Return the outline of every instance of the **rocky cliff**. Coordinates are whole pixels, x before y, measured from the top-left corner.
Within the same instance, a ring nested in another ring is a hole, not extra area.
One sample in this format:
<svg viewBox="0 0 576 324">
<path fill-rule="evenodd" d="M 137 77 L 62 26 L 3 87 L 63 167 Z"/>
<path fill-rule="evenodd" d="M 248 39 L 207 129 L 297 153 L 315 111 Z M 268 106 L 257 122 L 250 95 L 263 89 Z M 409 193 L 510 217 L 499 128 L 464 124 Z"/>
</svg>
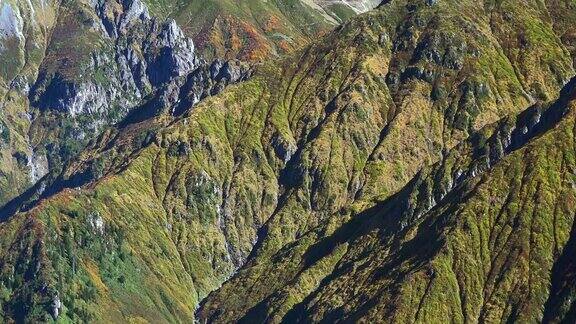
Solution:
<svg viewBox="0 0 576 324">
<path fill-rule="evenodd" d="M 21 71 L 7 72 L 2 77 L 6 82 L 2 113 L 3 149 L 4 162 L 2 169 L 0 200 L 2 204 L 42 178 L 51 170 L 58 172 L 69 159 L 74 156 L 96 135 L 106 128 L 118 123 L 134 110 L 141 111 L 143 106 L 154 106 L 152 114 L 162 113 L 185 96 L 191 106 L 209 95 L 215 95 L 227 85 L 247 78 L 250 73 L 248 65 L 235 61 L 226 62 L 218 60 L 209 63 L 197 57 L 192 40 L 185 36 L 174 20 L 160 21 L 151 17 L 145 4 L 139 1 L 105 1 L 85 3 L 77 0 L 60 3 L 41 3 L 38 9 L 31 3 L 29 8 L 4 3 L 6 15 L 16 12 L 24 12 L 29 16 L 26 20 L 15 14 L 6 17 L 5 46 L 13 45 L 1 54 L 4 59 L 23 57 Z M 20 26 L 25 20 L 31 23 L 26 35 L 8 29 Z M 53 12 L 52 19 L 42 26 L 42 15 Z M 26 48 L 31 42 L 39 49 L 35 50 Z"/>
<path fill-rule="evenodd" d="M 283 59 L 270 61 L 247 72 L 233 62 L 204 64 L 182 75 L 172 73 L 165 83 L 146 73 L 144 79 L 156 86 L 113 127 L 106 128 L 81 151 L 0 210 L 3 221 L 0 225 L 0 288 L 5 320 L 113 321 L 188 322 L 197 319 L 210 322 L 264 322 L 377 321 L 383 318 L 398 322 L 479 321 L 524 322 L 570 320 L 574 315 L 571 253 L 573 249 L 574 184 L 574 36 L 574 4 L 554 1 L 437 1 L 401 0 L 385 2 L 375 10 L 347 21 L 321 39 Z M 157 44 L 170 23 L 157 25 L 143 41 Z M 131 9 L 106 9 L 106 2 L 98 17 L 130 16 Z M 147 66 L 165 54 L 152 50 Z M 225 88 L 217 80 L 244 80 Z M 52 114 L 63 109 L 47 109 Z"/>
</svg>

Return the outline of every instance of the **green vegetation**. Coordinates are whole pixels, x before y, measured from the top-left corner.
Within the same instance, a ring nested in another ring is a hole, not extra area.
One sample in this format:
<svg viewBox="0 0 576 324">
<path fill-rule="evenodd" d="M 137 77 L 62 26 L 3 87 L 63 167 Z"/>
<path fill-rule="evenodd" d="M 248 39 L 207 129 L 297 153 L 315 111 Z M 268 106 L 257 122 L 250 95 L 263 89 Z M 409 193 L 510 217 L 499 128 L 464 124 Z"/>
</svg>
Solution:
<svg viewBox="0 0 576 324">
<path fill-rule="evenodd" d="M 319 7 L 314 8 L 304 3 L 300 0 L 280 1 L 276 0 L 271 1 L 251 0 L 244 1 L 218 0 L 200 0 L 167 2 L 151 0 L 146 2 L 150 5 L 152 13 L 162 16 L 174 18 L 188 35 L 192 36 L 205 58 L 238 58 L 251 61 L 263 61 L 275 56 L 288 53 L 303 46 L 316 37 L 333 28 L 336 22 Z"/>
<path fill-rule="evenodd" d="M 553 122 L 547 130 L 509 151 L 504 143 L 534 98 L 556 98 L 565 81 L 574 74 L 571 41 L 559 34 L 549 19 L 549 8 L 534 4 L 507 6 L 511 1 L 483 7 L 472 1 L 393 1 L 374 11 L 350 20 L 321 39 L 285 58 L 259 65 L 254 77 L 198 104 L 179 118 L 162 115 L 119 129 L 107 128 L 47 183 L 46 196 L 0 225 L 0 292 L 5 320 L 42 321 L 55 317 L 53 305 L 60 299 L 58 321 L 107 321 L 190 322 L 201 299 L 198 317 L 221 322 L 375 320 L 385 317 L 401 322 L 539 321 L 546 311 L 552 269 L 570 235 L 574 214 L 574 107 L 559 123 Z M 202 7 L 195 1 L 177 4 L 192 10 L 206 10 L 206 15 L 227 11 L 256 13 L 250 23 L 265 24 L 269 10 L 307 20 L 298 4 L 249 1 L 242 4 L 223 1 Z M 246 37 L 246 28 L 229 38 L 232 25 L 208 23 L 224 53 L 230 48 L 218 41 Z M 547 39 L 543 47 L 525 45 L 515 34 L 530 22 L 529 42 Z M 186 22 L 187 11 L 179 7 L 164 14 Z M 72 156 L 79 150 L 71 143 L 56 141 Z M 154 1 L 151 11 L 159 13 L 169 5 Z M 233 57 L 247 48 L 242 42 L 230 52 Z M 58 116 L 48 116 L 46 123 L 58 122 Z M 57 128 L 66 134 L 66 125 Z"/>
</svg>

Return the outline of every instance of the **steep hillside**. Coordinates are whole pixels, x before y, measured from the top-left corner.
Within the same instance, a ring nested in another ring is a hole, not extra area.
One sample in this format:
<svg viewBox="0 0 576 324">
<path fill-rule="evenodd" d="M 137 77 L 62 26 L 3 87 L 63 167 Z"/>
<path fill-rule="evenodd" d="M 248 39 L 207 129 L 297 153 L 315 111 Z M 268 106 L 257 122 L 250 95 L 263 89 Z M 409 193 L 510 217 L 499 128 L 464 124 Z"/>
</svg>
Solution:
<svg viewBox="0 0 576 324">
<path fill-rule="evenodd" d="M 261 61 L 277 57 L 303 47 L 312 40 L 332 29 L 339 23 L 361 12 L 366 11 L 378 5 L 365 3 L 360 1 L 353 6 L 345 5 L 340 0 L 329 3 L 310 0 L 270 1 L 254 0 L 244 1 L 220 0 L 208 0 L 177 1 L 168 7 L 164 2 L 151 1 L 147 1 L 156 14 L 174 18 L 193 39 L 205 57 L 236 58 L 249 61 Z"/>
<path fill-rule="evenodd" d="M 555 105 L 537 103 L 551 101 L 574 74 L 574 16 L 557 14 L 574 6 L 571 2 L 503 1 L 481 5 L 473 1 L 412 1 L 389 1 L 375 11 L 356 17 L 311 45 L 283 60 L 260 65 L 249 80 L 236 84 L 194 106 L 194 87 L 179 85 L 178 100 L 160 102 L 153 99 L 94 140 L 79 155 L 0 210 L 3 221 L 0 225 L 0 288 L 5 320 L 191 321 L 198 303 L 214 290 L 203 303 L 197 316 L 210 321 L 248 320 L 298 320 L 373 319 L 384 314 L 402 320 L 510 318 L 521 321 L 544 317 L 543 304 L 549 318 L 562 317 L 571 301 L 570 268 L 552 267 L 568 257 L 560 257 L 572 224 L 571 203 L 557 206 L 554 219 L 531 217 L 555 209 L 554 202 L 571 200 L 572 140 L 573 113 L 561 114 L 569 109 L 570 85 Z M 472 236 L 480 208 L 484 208 L 491 234 Z M 550 241 L 554 237 L 555 254 L 543 242 L 531 255 L 532 240 Z M 543 222 L 548 233 L 529 230 L 532 219 Z M 476 256 L 467 253 L 480 238 L 487 244 Z M 497 206 L 506 204 L 508 194 L 511 212 L 498 216 Z M 550 273 L 554 274 L 552 295 L 546 290 Z M 534 201 L 542 201 L 542 210 L 533 210 Z M 139 114 L 160 109 L 169 114 Z M 520 176 L 529 164 L 535 172 Z M 470 291 L 458 290 L 462 279 Z M 460 166 L 464 178 L 453 177 Z M 485 262 L 473 268 L 468 262 Z"/>
<path fill-rule="evenodd" d="M 139 1 L 103 1 L 91 3 L 75 0 L 50 3 L 2 3 L 5 32 L 1 43 L 4 49 L 0 54 L 0 59 L 17 61 L 5 64 L 15 69 L 3 71 L 0 77 L 3 83 L 0 115 L 2 140 L 0 144 L 3 162 L 0 166 L 0 206 L 35 183 L 51 170 L 58 172 L 69 159 L 79 153 L 89 141 L 101 131 L 122 120 L 131 112 L 153 104 L 155 113 L 165 113 L 164 109 L 180 99 L 184 92 L 192 98 L 191 104 L 221 91 L 226 85 L 248 78 L 249 67 L 236 61 L 207 63 L 197 56 L 191 39 L 186 37 L 173 20 L 161 21 L 151 18 L 145 5 Z"/>
<path fill-rule="evenodd" d="M 28 105 L 26 94 L 41 62 L 48 43 L 50 30 L 56 19 L 57 10 L 52 6 L 53 2 L 45 1 L 45 10 L 39 10 L 41 5 L 40 1 L 23 2 L 19 1 L 3 1 L 0 5 L 0 168 L 0 206 L 30 185 L 28 176 L 27 157 L 29 153 L 29 143 L 27 137 L 27 131 L 30 126 L 29 116 L 26 109 Z"/>
<path fill-rule="evenodd" d="M 347 220 L 339 227 L 323 224 L 306 233 L 294 243 L 286 246 L 270 259 L 270 264 L 251 262 L 234 278 L 209 298 L 200 311 L 200 317 L 211 321 L 226 322 L 232 319 L 247 322 L 281 321 L 289 323 L 299 322 L 376 321 L 383 318 L 396 322 L 540 322 L 545 311 L 547 318 L 566 319 L 573 318 L 573 283 L 567 282 L 574 271 L 567 258 L 574 238 L 576 145 L 574 141 L 576 114 L 576 78 L 562 92 L 559 100 L 552 104 L 534 106 L 518 115 L 488 126 L 448 153 L 439 163 L 423 169 L 398 193 L 366 210 L 348 212 L 338 216 Z M 251 307 L 236 309 L 244 300 L 231 296 L 256 296 L 269 289 L 273 292 Z M 255 273 L 267 273 L 266 277 L 250 277 Z"/>
<path fill-rule="evenodd" d="M 178 100 L 176 92 L 188 79 L 195 79 L 195 102 L 220 91 L 226 84 L 244 79 L 249 75 L 247 66 L 238 67 L 238 62 L 222 62 L 223 58 L 239 57 L 251 61 L 268 59 L 304 46 L 312 38 L 333 28 L 337 21 L 315 3 L 250 1 L 240 4 L 230 1 L 160 1 L 97 1 L 71 0 L 67 1 L 6 1 L 1 4 L 0 29 L 0 53 L 1 119 L 0 128 L 3 163 L 0 167 L 0 205 L 19 194 L 52 170 L 57 170 L 84 147 L 87 142 L 104 129 L 122 120 L 131 111 L 155 98 L 163 101 Z M 214 62 L 205 62 L 197 51 L 207 59 L 219 58 Z M 186 35 L 196 38 L 198 47 Z M 157 113 L 164 113 L 161 107 L 156 107 Z M 357 13 L 350 9 L 349 16 Z"/>
</svg>

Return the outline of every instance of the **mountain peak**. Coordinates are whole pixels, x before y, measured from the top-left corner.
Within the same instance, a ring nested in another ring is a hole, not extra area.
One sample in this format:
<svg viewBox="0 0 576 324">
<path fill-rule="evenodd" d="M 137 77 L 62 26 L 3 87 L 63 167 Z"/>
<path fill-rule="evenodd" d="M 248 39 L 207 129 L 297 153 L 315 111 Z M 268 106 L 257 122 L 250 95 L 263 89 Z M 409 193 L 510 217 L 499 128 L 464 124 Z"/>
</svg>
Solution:
<svg viewBox="0 0 576 324">
<path fill-rule="evenodd" d="M 248 323 L 381 322 L 571 322 L 576 308 L 573 255 L 576 239 L 576 156 L 575 145 L 576 55 L 576 6 L 573 2 L 504 0 L 479 6 L 477 2 L 448 0 L 361 1 L 197 0 L 170 1 L 128 0 L 8 1 L 0 9 L 0 60 L 0 315 L 5 322 L 173 322 Z"/>
</svg>

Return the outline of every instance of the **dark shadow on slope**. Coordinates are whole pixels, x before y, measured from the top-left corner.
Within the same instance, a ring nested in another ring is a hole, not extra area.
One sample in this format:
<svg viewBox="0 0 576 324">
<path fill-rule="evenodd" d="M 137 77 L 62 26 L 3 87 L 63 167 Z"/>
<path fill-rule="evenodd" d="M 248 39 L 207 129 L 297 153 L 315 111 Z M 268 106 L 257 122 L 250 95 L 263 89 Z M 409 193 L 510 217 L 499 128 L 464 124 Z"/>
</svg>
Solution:
<svg viewBox="0 0 576 324">
<path fill-rule="evenodd" d="M 572 227 L 570 238 L 566 244 L 561 255 L 555 263 L 552 272 L 551 278 L 552 286 L 550 290 L 549 297 L 546 303 L 544 312 L 543 323 L 576 323 L 576 221 Z"/>
<path fill-rule="evenodd" d="M 358 298 L 363 306 L 349 313 L 342 307 L 332 310 L 325 315 L 321 322 L 326 323 L 331 323 L 339 321 L 353 323 L 360 319 L 379 303 L 380 295 L 400 289 L 400 285 L 408 275 L 424 270 L 430 278 L 430 283 L 435 276 L 432 269 L 428 267 L 429 262 L 441 249 L 445 242 L 442 232 L 448 227 L 453 225 L 455 220 L 449 216 L 456 211 L 456 206 L 450 203 L 465 200 L 474 188 L 456 190 L 446 197 L 444 204 L 449 205 L 441 214 L 434 217 L 424 217 L 423 221 L 417 225 L 417 232 L 413 239 L 405 241 L 407 234 L 411 227 L 403 228 L 401 222 L 404 216 L 402 209 L 411 192 L 415 189 L 416 178 L 401 192 L 367 212 L 369 215 L 358 214 L 366 217 L 367 222 L 357 229 L 353 236 L 348 242 L 352 245 L 370 232 L 375 232 L 378 236 L 378 247 L 365 250 L 360 254 L 360 259 L 376 254 L 383 253 L 388 249 L 396 251 L 385 259 L 383 263 L 375 267 L 371 272 L 365 285 L 375 283 L 386 277 L 394 280 L 378 294 L 373 297 L 361 294 Z M 305 323 L 309 321 L 308 314 L 308 307 L 317 297 L 322 287 L 327 285 L 341 276 L 354 270 L 356 260 L 348 260 L 344 263 L 340 263 L 332 273 L 322 280 L 318 289 L 287 313 L 283 320 L 284 323 Z M 347 240 L 336 240 L 339 242 L 328 243 L 329 238 L 311 247 L 306 254 L 306 262 L 317 262 L 334 249 L 334 243 L 339 244 L 343 243 Z M 344 226 L 353 226 L 351 222 Z"/>
<path fill-rule="evenodd" d="M 339 96 L 350 88 L 346 87 L 324 106 L 324 118 L 313 128 L 309 132 L 298 144 L 295 152 L 284 168 L 280 170 L 279 184 L 286 188 L 285 192 L 279 197 L 277 206 L 272 215 L 274 215 L 285 206 L 294 189 L 301 185 L 304 180 L 306 170 L 301 167 L 302 157 L 303 151 L 307 144 L 312 142 L 319 136 L 322 129 L 329 118 L 338 110 L 337 103 Z M 256 242 L 246 260 L 253 260 L 262 247 L 264 240 L 258 239 Z M 269 230 L 269 223 L 266 223 L 257 230 L 257 238 L 262 238 L 266 237 Z"/>
<path fill-rule="evenodd" d="M 150 121 L 173 107 L 172 115 L 178 117 L 193 107 L 196 103 L 210 96 L 217 95 L 229 85 L 248 80 L 254 74 L 251 66 L 236 60 L 228 61 L 215 60 L 211 65 L 202 65 L 188 75 L 186 81 L 182 86 L 178 86 L 178 79 L 164 86 L 144 99 L 140 105 L 132 109 L 125 118 L 114 126 L 119 132 L 130 132 L 139 128 L 138 124 Z M 17 212 L 29 210 L 41 200 L 49 197 L 67 188 L 74 188 L 83 186 L 101 177 L 89 166 L 96 161 L 89 161 L 84 169 L 68 178 L 63 178 L 64 171 L 59 174 L 49 173 L 26 191 L 0 207 L 0 222 L 4 222 Z M 112 149 L 120 135 L 118 134 L 107 143 L 104 150 Z M 135 153 L 144 147 L 134 148 Z M 152 142 L 148 139 L 145 147 Z"/>
<path fill-rule="evenodd" d="M 375 228 L 375 223 L 382 223 L 379 217 L 393 210 L 399 197 L 406 193 L 398 193 L 380 204 L 352 217 L 351 220 L 340 227 L 332 234 L 324 238 L 315 244 L 309 247 L 304 254 L 301 264 L 301 271 L 294 277 L 298 277 L 299 274 L 312 266 L 318 261 L 332 253 L 336 247 L 345 242 L 353 241 L 365 235 Z M 275 295 L 273 294 L 249 310 L 245 316 L 238 322 L 245 323 L 255 323 L 266 322 L 267 313 L 269 308 L 268 300 Z M 296 315 L 302 313 L 298 311 L 298 305 L 294 310 L 287 315 L 287 322 L 297 322 L 300 317 Z M 393 212 L 383 217 L 384 222 L 388 223 L 394 227 Z M 323 281 L 320 286 L 328 282 L 333 277 L 330 276 Z M 338 273 L 332 273 L 335 279 Z"/>
<path fill-rule="evenodd" d="M 471 136 L 470 141 L 476 149 L 472 153 L 474 160 L 484 160 L 488 155 L 494 160 L 485 168 L 478 167 L 479 163 L 471 164 L 470 169 L 457 182 L 446 195 L 439 197 L 439 205 L 429 206 L 421 202 L 429 201 L 431 191 L 426 187 L 430 185 L 423 173 L 417 174 L 401 191 L 373 207 L 355 216 L 331 235 L 324 238 L 309 248 L 304 255 L 300 272 L 295 277 L 332 253 L 336 247 L 346 242 L 352 243 L 372 231 L 377 231 L 383 245 L 388 245 L 397 252 L 382 266 L 373 272 L 371 280 L 376 281 L 385 276 L 393 276 L 398 284 L 409 273 L 422 269 L 426 264 L 439 250 L 443 243 L 440 233 L 455 220 L 449 217 L 456 212 L 456 203 L 466 201 L 475 191 L 477 184 L 472 187 L 467 180 L 473 179 L 492 168 L 496 163 L 509 154 L 523 147 L 530 141 L 555 127 L 569 111 L 569 103 L 576 98 L 576 78 L 573 78 L 561 91 L 559 99 L 545 109 L 539 106 L 533 106 L 520 113 L 516 118 L 514 126 L 509 138 L 509 143 L 500 154 L 494 154 L 493 149 L 497 141 L 507 141 L 501 137 L 506 131 L 497 130 L 487 145 L 482 144 L 478 134 Z M 269 308 L 269 301 L 277 294 L 272 294 L 248 311 L 240 322 L 258 322 L 265 321 Z M 316 296 L 318 289 L 288 312 L 283 321 L 287 323 L 306 322 L 306 307 Z M 415 239 L 402 243 L 400 239 L 408 228 L 417 222 L 421 217 L 425 217 L 419 227 Z M 334 271 L 319 284 L 320 288 L 349 270 L 340 263 Z M 371 308 L 366 306 L 376 301 L 367 300 L 364 307 L 350 315 L 352 319 L 358 319 Z M 336 309 L 324 319 L 328 322 L 342 318 L 342 311 Z M 442 178 L 433 173 L 442 174 L 443 167 L 442 162 L 431 168 L 435 171 L 429 176 L 436 180 Z M 446 207 L 440 216 L 432 218 L 424 216 L 435 210 L 439 206 Z M 406 262 L 409 267 L 394 274 L 394 270 Z M 417 192 L 417 203 L 409 201 Z M 505 122 L 498 127 L 509 127 Z"/>
</svg>

